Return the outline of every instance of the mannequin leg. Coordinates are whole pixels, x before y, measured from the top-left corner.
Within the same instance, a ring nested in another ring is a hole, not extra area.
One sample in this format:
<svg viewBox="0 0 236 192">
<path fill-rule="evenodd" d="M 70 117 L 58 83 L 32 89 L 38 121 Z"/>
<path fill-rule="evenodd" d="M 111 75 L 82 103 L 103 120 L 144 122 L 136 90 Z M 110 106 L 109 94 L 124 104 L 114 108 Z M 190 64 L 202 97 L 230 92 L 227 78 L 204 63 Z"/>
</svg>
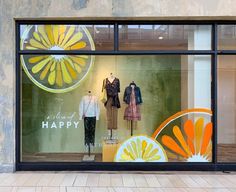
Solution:
<svg viewBox="0 0 236 192">
<path fill-rule="evenodd" d="M 110 140 L 112 140 L 112 128 L 110 131 Z"/>
<path fill-rule="evenodd" d="M 90 144 L 89 142 L 88 149 L 88 155 L 89 157 L 91 152 L 90 151 Z"/>
</svg>

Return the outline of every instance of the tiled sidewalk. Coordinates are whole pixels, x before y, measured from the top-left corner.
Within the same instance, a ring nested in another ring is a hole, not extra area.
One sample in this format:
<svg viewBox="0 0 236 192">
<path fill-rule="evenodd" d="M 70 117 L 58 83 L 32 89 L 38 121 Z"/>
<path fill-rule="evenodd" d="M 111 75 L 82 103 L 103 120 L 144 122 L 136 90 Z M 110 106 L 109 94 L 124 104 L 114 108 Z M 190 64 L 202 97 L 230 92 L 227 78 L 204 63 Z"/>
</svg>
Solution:
<svg viewBox="0 0 236 192">
<path fill-rule="evenodd" d="M 236 192 L 236 172 L 229 173 L 213 172 L 183 172 L 185 173 L 177 172 L 171 172 L 165 173 L 161 172 L 149 173 L 99 173 L 94 172 L 92 173 L 70 172 L 18 172 L 13 174 L 5 173 L 0 174 L 0 192 L 155 192 L 221 192 Z"/>
</svg>

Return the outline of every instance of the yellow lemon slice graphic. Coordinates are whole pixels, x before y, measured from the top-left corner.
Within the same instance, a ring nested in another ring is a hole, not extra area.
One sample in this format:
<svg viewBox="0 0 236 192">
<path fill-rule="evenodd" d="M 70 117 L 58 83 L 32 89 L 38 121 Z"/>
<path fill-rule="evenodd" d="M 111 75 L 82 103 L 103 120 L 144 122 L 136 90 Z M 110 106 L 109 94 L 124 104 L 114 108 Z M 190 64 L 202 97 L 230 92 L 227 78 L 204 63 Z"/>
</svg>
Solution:
<svg viewBox="0 0 236 192">
<path fill-rule="evenodd" d="M 39 55 L 21 55 L 21 64 L 25 72 L 32 82 L 42 89 L 43 89 L 49 92 L 57 93 L 61 93 L 70 91 L 76 88 L 80 83 L 84 79 L 88 73 L 94 61 L 94 56 L 88 55 L 64 55 L 60 54 L 54 55 L 50 55 L 50 51 L 85 50 L 95 50 L 94 42 L 88 30 L 84 26 L 74 25 L 29 25 L 22 29 L 21 42 L 21 50 L 48 51 L 49 54 Z"/>
<path fill-rule="evenodd" d="M 125 141 L 119 148 L 115 156 L 114 161 L 117 162 L 167 162 L 168 160 L 165 152 L 161 145 L 156 141 L 153 139 L 143 135 L 141 136 L 134 136 Z"/>
</svg>

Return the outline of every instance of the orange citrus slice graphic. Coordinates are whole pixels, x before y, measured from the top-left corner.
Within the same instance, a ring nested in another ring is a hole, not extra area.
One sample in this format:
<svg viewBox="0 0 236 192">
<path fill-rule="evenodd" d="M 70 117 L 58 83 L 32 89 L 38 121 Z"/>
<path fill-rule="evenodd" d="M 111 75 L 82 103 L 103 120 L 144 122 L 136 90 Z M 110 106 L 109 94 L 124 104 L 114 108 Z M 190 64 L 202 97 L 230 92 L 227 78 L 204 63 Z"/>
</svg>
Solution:
<svg viewBox="0 0 236 192">
<path fill-rule="evenodd" d="M 170 117 L 159 126 L 156 130 L 152 136 L 155 139 L 160 142 L 166 151 L 168 157 L 170 161 L 176 161 L 199 162 L 210 162 L 212 158 L 212 140 L 213 126 L 211 121 L 212 111 L 207 109 L 196 108 L 198 109 L 190 109 L 183 111 L 177 113 Z"/>
</svg>

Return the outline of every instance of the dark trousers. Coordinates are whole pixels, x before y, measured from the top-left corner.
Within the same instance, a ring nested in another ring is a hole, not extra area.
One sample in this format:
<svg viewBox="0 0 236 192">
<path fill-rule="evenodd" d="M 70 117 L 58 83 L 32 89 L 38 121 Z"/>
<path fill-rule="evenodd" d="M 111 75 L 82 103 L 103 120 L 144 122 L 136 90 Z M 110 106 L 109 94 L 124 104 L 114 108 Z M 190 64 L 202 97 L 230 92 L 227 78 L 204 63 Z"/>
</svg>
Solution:
<svg viewBox="0 0 236 192">
<path fill-rule="evenodd" d="M 85 145 L 89 145 L 90 144 L 94 145 L 95 139 L 95 133 L 96 121 L 96 117 L 85 117 L 84 120 L 84 124 L 85 136 L 84 141 Z"/>
</svg>

